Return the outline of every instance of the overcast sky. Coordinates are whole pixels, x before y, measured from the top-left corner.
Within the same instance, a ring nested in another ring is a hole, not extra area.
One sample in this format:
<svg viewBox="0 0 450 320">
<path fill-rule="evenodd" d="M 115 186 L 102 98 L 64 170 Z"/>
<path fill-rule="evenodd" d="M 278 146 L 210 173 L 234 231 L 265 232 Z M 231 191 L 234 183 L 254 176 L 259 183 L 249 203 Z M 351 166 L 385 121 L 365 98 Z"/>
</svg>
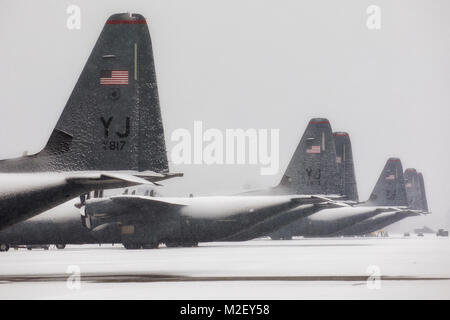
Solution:
<svg viewBox="0 0 450 320">
<path fill-rule="evenodd" d="M 367 199 L 387 158 L 392 156 L 401 157 L 404 168 L 413 167 L 423 172 L 432 216 L 408 221 L 404 225 L 409 227 L 426 224 L 435 227 L 450 224 L 449 186 L 450 85 L 450 0 L 430 0 L 278 1 L 242 0 L 214 1 L 209 0 L 89 1 L 0 1 L 1 124 L 0 132 L 3 142 L 0 157 L 6 158 L 39 151 L 45 144 L 71 92 L 107 17 L 117 12 L 138 12 L 147 18 L 153 43 L 162 112 L 168 150 L 175 144 L 170 141 L 170 133 L 177 128 L 192 129 L 194 120 L 202 120 L 205 128 L 257 128 L 280 128 L 280 170 L 277 175 L 261 176 L 258 165 L 172 165 L 170 170 L 185 173 L 185 178 L 166 182 L 165 194 L 228 194 L 242 191 L 244 187 L 263 188 L 277 184 L 311 117 L 327 117 L 335 131 L 349 131 L 352 140 L 360 198 Z M 81 7 L 81 30 L 68 30 L 66 9 L 71 3 Z M 373 4 L 381 7 L 381 30 L 368 30 L 366 8 Z"/>
</svg>

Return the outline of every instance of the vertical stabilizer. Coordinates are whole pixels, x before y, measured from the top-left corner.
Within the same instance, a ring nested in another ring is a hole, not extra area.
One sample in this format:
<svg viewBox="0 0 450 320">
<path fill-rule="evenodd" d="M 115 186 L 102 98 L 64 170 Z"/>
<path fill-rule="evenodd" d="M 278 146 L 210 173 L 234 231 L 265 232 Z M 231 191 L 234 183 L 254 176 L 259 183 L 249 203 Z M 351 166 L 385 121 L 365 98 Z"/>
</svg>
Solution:
<svg viewBox="0 0 450 320">
<path fill-rule="evenodd" d="M 425 212 L 429 212 L 428 204 L 427 199 L 424 182 L 424 179 L 422 173 L 419 172 L 418 175 L 420 188 L 421 194 L 421 210 L 424 210 Z"/>
<path fill-rule="evenodd" d="M 405 183 L 408 207 L 415 210 L 422 210 L 422 197 L 420 185 L 419 178 L 417 171 L 413 168 L 409 168 L 404 171 Z"/>
<path fill-rule="evenodd" d="M 407 206 L 407 200 L 402 165 L 400 159 L 396 158 L 389 158 L 385 165 L 383 170 L 377 182 L 367 203 L 368 205 L 385 206 Z"/>
<path fill-rule="evenodd" d="M 357 189 L 356 179 L 353 158 L 351 142 L 348 133 L 344 132 L 334 132 L 333 135 L 335 143 L 336 149 L 336 161 L 338 169 L 340 180 L 340 185 L 342 190 L 341 194 L 345 195 L 348 200 L 359 201 Z"/>
<path fill-rule="evenodd" d="M 68 101 L 44 149 L 37 154 L 11 160 L 5 160 L 0 163 L 0 172 L 10 172 L 114 170 L 129 170 L 165 172 L 168 168 L 163 128 L 161 116 L 151 40 L 146 20 L 141 14 L 113 14 L 107 21 L 95 45 Z"/>
<path fill-rule="evenodd" d="M 336 151 L 330 123 L 327 119 L 319 118 L 315 118 L 310 121 L 295 151 L 278 188 L 284 188 L 295 194 L 336 194 L 340 193 L 339 179 L 338 177 L 336 159 Z"/>
</svg>

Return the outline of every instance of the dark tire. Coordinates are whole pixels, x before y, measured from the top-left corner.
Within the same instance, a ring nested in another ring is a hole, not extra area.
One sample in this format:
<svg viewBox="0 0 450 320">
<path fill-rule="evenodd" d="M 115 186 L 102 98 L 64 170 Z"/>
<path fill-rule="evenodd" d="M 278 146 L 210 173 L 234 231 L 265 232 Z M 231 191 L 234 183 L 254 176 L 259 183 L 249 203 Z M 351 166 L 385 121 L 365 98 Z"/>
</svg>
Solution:
<svg viewBox="0 0 450 320">
<path fill-rule="evenodd" d="M 142 249 L 157 249 L 159 247 L 159 243 L 155 242 L 153 243 L 147 243 L 142 245 Z"/>
<path fill-rule="evenodd" d="M 33 249 L 31 247 L 27 247 L 27 250 L 31 251 Z"/>
<path fill-rule="evenodd" d="M 130 250 L 136 250 L 141 248 L 141 245 L 140 244 L 132 243 L 123 243 L 123 247 L 124 245 L 125 249 Z"/>
<path fill-rule="evenodd" d="M 55 245 L 57 249 L 61 250 L 65 248 L 67 246 L 64 244 L 57 244 Z"/>
<path fill-rule="evenodd" d="M 9 249 L 10 248 L 8 244 L 0 244 L 0 252 L 7 252 Z"/>
<path fill-rule="evenodd" d="M 198 246 L 198 242 L 180 242 L 182 243 L 176 242 L 168 242 L 166 243 L 165 243 L 167 247 L 171 248 L 182 247 L 196 247 Z"/>
<path fill-rule="evenodd" d="M 49 250 L 49 246 L 44 246 L 43 249 L 45 250 Z"/>
<path fill-rule="evenodd" d="M 170 248 L 174 248 L 182 246 L 178 243 L 176 242 L 172 242 L 168 241 L 170 242 L 165 242 L 166 247 Z"/>
</svg>

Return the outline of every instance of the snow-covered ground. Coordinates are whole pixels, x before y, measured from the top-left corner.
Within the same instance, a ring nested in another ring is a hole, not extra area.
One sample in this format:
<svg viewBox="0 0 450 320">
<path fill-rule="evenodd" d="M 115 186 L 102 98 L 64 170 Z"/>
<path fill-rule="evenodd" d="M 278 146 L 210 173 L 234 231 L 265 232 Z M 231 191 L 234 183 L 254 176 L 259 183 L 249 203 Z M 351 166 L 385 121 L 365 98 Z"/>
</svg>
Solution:
<svg viewBox="0 0 450 320">
<path fill-rule="evenodd" d="M 430 235 L 423 237 L 412 236 L 408 238 L 401 237 L 379 238 L 300 239 L 288 241 L 257 240 L 234 243 L 205 243 L 196 248 L 161 248 L 157 250 L 126 250 L 119 246 L 69 246 L 63 250 L 52 248 L 48 251 L 19 249 L 0 254 L 0 299 L 32 299 L 36 298 L 77 299 L 100 299 L 104 298 L 137 299 L 326 299 L 334 298 L 353 299 L 367 298 L 372 299 L 450 299 L 450 239 Z M 77 270 L 81 272 L 81 288 L 77 288 Z M 34 279 L 23 279 L 30 276 Z"/>
</svg>

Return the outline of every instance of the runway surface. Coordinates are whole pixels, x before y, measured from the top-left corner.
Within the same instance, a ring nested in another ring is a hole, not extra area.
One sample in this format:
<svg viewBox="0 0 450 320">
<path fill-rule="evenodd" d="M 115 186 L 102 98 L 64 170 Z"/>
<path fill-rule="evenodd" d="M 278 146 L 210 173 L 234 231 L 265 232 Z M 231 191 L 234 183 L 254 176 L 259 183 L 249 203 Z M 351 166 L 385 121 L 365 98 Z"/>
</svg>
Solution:
<svg viewBox="0 0 450 320">
<path fill-rule="evenodd" d="M 36 249 L 29 251 L 22 249 L 0 253 L 0 299 L 334 299 L 450 299 L 450 238 L 439 238 L 434 235 L 413 237 L 367 238 L 300 239 L 287 241 L 257 240 L 233 243 L 204 243 L 196 248 L 161 248 L 154 250 L 126 250 L 120 245 L 99 247 L 94 245 L 70 246 L 61 251 L 53 247 L 47 251 Z"/>
</svg>

